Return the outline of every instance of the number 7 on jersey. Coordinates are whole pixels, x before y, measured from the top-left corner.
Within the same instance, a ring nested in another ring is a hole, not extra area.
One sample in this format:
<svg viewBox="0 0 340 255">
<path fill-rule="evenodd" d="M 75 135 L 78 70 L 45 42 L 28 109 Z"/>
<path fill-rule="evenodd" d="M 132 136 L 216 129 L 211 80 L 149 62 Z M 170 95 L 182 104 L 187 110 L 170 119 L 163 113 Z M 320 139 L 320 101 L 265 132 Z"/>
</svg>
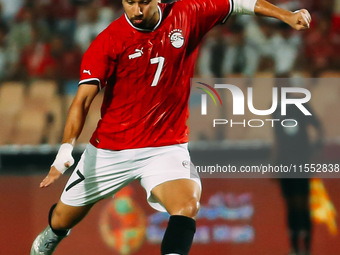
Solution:
<svg viewBox="0 0 340 255">
<path fill-rule="evenodd" d="M 158 64 L 157 69 L 155 73 L 155 75 L 152 83 L 151 86 L 157 86 L 163 67 L 165 59 L 164 57 L 158 57 L 150 59 L 150 63 L 153 64 Z"/>
</svg>

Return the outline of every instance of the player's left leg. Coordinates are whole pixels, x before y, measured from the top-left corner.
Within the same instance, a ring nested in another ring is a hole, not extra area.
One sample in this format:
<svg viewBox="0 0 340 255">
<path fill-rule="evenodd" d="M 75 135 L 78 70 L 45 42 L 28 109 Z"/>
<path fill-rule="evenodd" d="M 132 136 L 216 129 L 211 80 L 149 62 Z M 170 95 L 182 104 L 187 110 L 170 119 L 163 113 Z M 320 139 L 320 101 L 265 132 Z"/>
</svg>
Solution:
<svg viewBox="0 0 340 255">
<path fill-rule="evenodd" d="M 195 218 L 198 212 L 200 206 L 199 202 L 201 194 L 201 188 L 196 181 L 188 179 L 179 179 L 177 180 L 167 181 L 155 187 L 152 191 L 152 195 L 167 211 L 171 215 L 169 221 L 168 226 L 164 235 L 161 247 L 161 251 L 162 255 L 169 254 L 174 254 L 187 255 L 191 247 L 195 231 L 196 231 L 196 223 Z"/>
<path fill-rule="evenodd" d="M 287 213 L 287 220 L 290 232 L 291 248 L 291 254 L 309 254 L 311 247 L 311 231 L 312 225 L 310 216 L 309 199 L 309 180 L 300 178 L 301 179 L 281 179 L 281 185 L 284 195 L 286 201 Z"/>
<path fill-rule="evenodd" d="M 136 162 L 139 168 L 136 172 L 136 176 L 146 191 L 149 204 L 155 209 L 163 212 L 167 211 L 170 215 L 169 223 L 164 236 L 161 247 L 162 255 L 168 254 L 177 255 L 188 255 L 196 228 L 196 223 L 195 218 L 199 208 L 199 202 L 201 194 L 201 181 L 195 167 L 191 162 L 187 144 L 177 144 L 168 146 L 153 148 L 144 148 L 135 153 Z"/>
<path fill-rule="evenodd" d="M 295 198 L 297 205 L 296 207 L 298 212 L 299 232 L 299 238 L 301 242 L 302 250 L 302 254 L 306 255 L 310 254 L 311 248 L 311 235 L 312 227 L 309 204 L 309 198 L 308 194 L 302 194 L 298 196 Z"/>
</svg>

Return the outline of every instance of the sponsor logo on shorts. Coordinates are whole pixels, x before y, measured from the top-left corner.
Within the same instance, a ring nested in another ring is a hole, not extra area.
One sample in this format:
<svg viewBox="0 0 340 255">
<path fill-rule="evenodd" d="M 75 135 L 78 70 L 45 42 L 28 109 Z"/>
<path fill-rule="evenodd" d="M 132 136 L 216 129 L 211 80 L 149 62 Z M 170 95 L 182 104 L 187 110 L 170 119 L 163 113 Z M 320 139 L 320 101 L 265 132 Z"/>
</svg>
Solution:
<svg viewBox="0 0 340 255">
<path fill-rule="evenodd" d="M 189 168 L 190 166 L 190 162 L 186 160 L 182 162 L 182 164 L 185 168 Z"/>
</svg>

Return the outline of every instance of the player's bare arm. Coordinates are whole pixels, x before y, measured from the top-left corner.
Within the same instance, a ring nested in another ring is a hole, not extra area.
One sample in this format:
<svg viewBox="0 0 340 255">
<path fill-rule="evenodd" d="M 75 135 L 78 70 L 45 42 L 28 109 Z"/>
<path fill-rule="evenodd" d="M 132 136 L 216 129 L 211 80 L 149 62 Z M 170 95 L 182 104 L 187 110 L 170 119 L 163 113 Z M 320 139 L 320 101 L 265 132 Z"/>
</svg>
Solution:
<svg viewBox="0 0 340 255">
<path fill-rule="evenodd" d="M 265 16 L 276 18 L 286 23 L 296 30 L 301 30 L 308 29 L 310 25 L 311 20 L 311 16 L 307 10 L 306 9 L 302 9 L 295 12 L 288 11 L 278 7 L 264 0 L 257 0 L 254 11 L 256 15 L 260 15 Z"/>
<path fill-rule="evenodd" d="M 57 157 L 50 169 L 49 173 L 43 180 L 40 184 L 41 188 L 47 187 L 57 180 L 61 176 L 65 170 L 71 166 L 74 162 L 72 155 L 71 155 L 73 147 L 83 128 L 89 108 L 94 98 L 97 94 L 98 90 L 97 86 L 84 84 L 79 87 L 77 93 L 70 107 L 65 125 L 64 134 L 62 142 L 63 143 L 59 150 Z"/>
</svg>

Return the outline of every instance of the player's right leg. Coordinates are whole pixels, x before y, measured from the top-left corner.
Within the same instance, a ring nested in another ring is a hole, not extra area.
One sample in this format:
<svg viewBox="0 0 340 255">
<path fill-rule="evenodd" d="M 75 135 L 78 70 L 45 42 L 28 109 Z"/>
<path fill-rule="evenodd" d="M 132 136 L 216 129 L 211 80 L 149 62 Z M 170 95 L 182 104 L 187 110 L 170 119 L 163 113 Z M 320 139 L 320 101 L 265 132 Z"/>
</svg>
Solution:
<svg viewBox="0 0 340 255">
<path fill-rule="evenodd" d="M 84 218 L 94 204 L 76 207 L 67 205 L 59 201 L 58 204 L 52 206 L 49 214 L 48 225 L 36 238 L 33 243 L 31 250 L 30 255 L 49 255 L 53 253 L 57 246 L 65 237 L 69 235 L 71 228 Z"/>
<path fill-rule="evenodd" d="M 131 168 L 131 158 L 134 154 L 134 151 L 113 151 L 98 149 L 89 144 L 86 149 L 72 174 L 69 179 L 58 203 L 56 207 L 52 207 L 49 215 L 49 225 L 36 239 L 33 244 L 31 251 L 31 255 L 40 254 L 50 255 L 64 237 L 68 235 L 70 229 L 84 218 L 93 205 L 93 204 L 102 199 L 109 196 L 113 196 L 116 192 L 133 180 Z"/>
</svg>

